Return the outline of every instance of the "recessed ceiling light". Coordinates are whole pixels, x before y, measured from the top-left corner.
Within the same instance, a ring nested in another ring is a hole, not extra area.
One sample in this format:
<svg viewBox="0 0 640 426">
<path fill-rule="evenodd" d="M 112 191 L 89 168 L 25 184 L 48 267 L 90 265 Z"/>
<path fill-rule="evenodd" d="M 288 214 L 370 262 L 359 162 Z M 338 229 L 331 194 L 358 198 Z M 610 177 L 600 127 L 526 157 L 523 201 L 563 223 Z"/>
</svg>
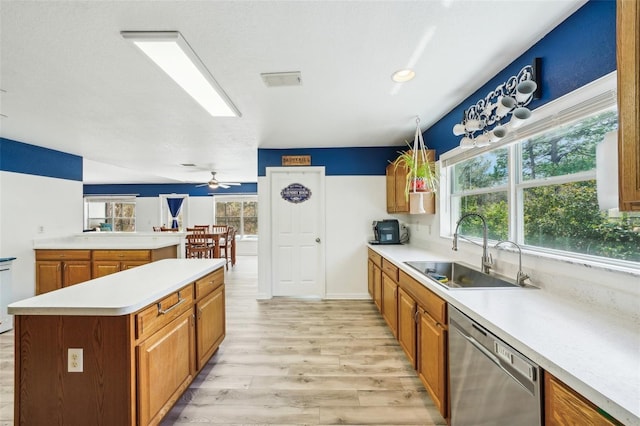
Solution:
<svg viewBox="0 0 640 426">
<path fill-rule="evenodd" d="M 131 41 L 161 68 L 197 102 L 214 117 L 237 117 L 241 115 L 237 109 L 215 80 L 208 70 L 178 31 L 152 32 L 122 31 L 121 35 L 126 39 Z"/>
<path fill-rule="evenodd" d="M 401 83 L 406 82 L 411 80 L 415 77 L 415 73 L 416 72 L 411 69 L 401 69 L 403 70 L 399 70 L 392 74 L 392 80 L 396 82 Z"/>
</svg>

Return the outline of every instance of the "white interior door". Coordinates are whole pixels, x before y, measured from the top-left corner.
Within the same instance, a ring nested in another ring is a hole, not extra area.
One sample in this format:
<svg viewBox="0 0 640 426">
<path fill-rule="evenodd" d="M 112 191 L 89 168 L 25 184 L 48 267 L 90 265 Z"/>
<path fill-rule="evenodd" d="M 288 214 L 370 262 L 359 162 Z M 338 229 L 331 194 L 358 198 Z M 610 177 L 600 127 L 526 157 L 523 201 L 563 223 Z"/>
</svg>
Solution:
<svg viewBox="0 0 640 426">
<path fill-rule="evenodd" d="M 269 170 L 271 187 L 272 270 L 273 296 L 325 297 L 324 248 L 324 167 L 297 167 L 295 168 L 274 168 Z"/>
</svg>

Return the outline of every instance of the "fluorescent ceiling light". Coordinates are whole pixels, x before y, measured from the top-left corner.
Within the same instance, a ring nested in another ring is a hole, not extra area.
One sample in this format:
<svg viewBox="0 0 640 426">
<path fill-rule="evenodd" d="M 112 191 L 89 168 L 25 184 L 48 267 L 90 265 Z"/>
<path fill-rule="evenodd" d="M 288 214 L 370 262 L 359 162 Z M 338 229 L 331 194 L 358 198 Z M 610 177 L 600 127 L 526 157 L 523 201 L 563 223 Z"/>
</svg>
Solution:
<svg viewBox="0 0 640 426">
<path fill-rule="evenodd" d="M 214 117 L 240 117 L 240 113 L 180 33 L 176 31 L 168 32 L 150 32 L 124 31 L 120 34 L 139 48 L 162 69 L 206 110 Z"/>
</svg>

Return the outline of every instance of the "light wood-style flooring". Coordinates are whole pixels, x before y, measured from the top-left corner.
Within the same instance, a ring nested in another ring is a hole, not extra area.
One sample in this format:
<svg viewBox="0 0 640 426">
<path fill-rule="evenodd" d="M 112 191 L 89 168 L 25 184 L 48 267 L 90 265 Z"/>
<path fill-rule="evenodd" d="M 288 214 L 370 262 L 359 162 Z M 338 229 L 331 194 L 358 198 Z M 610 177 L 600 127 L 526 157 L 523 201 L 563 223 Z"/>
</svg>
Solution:
<svg viewBox="0 0 640 426">
<path fill-rule="evenodd" d="M 253 257 L 240 257 L 235 267 L 226 272 L 227 334 L 219 350 L 163 421 L 162 425 L 206 424 L 227 425 L 446 425 L 384 321 L 371 301 L 326 301 L 278 298 L 266 301 L 257 301 L 257 259 Z M 0 425 L 11 425 L 13 416 L 13 331 L 0 335 Z"/>
</svg>

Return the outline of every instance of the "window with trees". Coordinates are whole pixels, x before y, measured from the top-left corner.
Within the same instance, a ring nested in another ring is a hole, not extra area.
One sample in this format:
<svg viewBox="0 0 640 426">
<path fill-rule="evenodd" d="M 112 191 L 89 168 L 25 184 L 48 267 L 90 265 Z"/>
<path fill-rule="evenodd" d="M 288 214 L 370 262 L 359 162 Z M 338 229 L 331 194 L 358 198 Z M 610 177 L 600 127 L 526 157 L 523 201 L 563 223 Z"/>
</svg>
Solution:
<svg viewBox="0 0 640 426">
<path fill-rule="evenodd" d="M 214 197 L 215 209 L 215 223 L 219 225 L 227 225 L 232 226 L 237 229 L 237 238 L 257 237 L 258 233 L 258 207 L 257 196 L 254 195 L 250 196 L 218 196 Z"/>
<path fill-rule="evenodd" d="M 102 230 L 109 230 L 121 232 L 135 232 L 135 221 L 136 201 L 134 196 L 130 197 L 85 197 L 84 202 L 84 223 L 85 229 L 92 229 L 99 228 Z"/>
<path fill-rule="evenodd" d="M 620 213 L 617 208 L 603 209 L 599 204 L 596 179 L 597 173 L 596 149 L 608 133 L 616 130 L 618 124 L 616 107 L 610 103 L 608 107 L 558 123 L 553 123 L 544 130 L 452 165 L 449 169 L 451 194 L 452 228 L 460 216 L 469 212 L 478 212 L 487 218 L 490 240 L 508 239 L 518 242 L 530 250 L 557 253 L 615 263 L 640 262 L 640 214 Z M 459 232 L 467 237 L 482 237 L 481 222 L 469 220 L 462 223 Z M 604 173 L 616 173 L 605 169 Z"/>
</svg>

